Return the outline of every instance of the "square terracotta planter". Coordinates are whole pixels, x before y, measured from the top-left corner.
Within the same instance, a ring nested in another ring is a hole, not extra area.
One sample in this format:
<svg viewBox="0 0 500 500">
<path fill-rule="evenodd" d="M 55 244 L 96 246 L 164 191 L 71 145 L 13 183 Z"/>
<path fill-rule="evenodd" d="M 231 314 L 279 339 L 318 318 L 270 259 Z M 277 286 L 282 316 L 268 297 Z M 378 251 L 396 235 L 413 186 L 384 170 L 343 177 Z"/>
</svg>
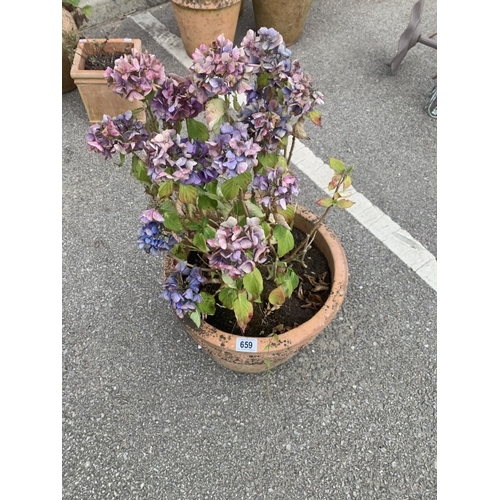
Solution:
<svg viewBox="0 0 500 500">
<path fill-rule="evenodd" d="M 122 38 L 122 39 L 83 39 L 79 41 L 75 54 L 70 74 L 76 85 L 86 110 L 90 123 L 101 123 L 104 114 L 114 117 L 128 110 L 133 110 L 142 106 L 141 101 L 129 101 L 112 91 L 103 75 L 105 70 L 85 70 L 85 63 L 88 57 L 95 54 L 101 46 L 106 53 L 129 53 L 132 48 L 141 51 L 141 39 Z M 138 119 L 145 120 L 145 115 L 141 112 Z"/>
</svg>

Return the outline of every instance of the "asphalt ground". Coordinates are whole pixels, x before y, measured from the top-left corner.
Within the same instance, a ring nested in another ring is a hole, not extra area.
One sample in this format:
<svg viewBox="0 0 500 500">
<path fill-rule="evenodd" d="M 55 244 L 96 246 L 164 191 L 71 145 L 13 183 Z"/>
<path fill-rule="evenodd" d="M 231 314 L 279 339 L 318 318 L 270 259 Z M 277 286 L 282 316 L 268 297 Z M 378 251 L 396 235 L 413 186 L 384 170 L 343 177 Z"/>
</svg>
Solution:
<svg viewBox="0 0 500 500">
<path fill-rule="evenodd" d="M 437 498 L 437 291 L 401 258 L 350 212 L 338 212 L 327 221 L 345 247 L 350 271 L 348 294 L 337 319 L 317 340 L 271 374 L 251 375 L 237 374 L 218 366 L 184 334 L 160 297 L 162 261 L 137 250 L 135 236 L 146 196 L 127 171 L 86 150 L 87 116 L 77 90 L 62 96 L 62 497 L 69 500 L 106 499 L 256 499 L 334 499 L 429 500 Z M 435 83 L 437 51 L 419 44 L 410 50 L 395 76 L 385 64 L 396 54 L 399 37 L 407 25 L 413 1 L 314 1 L 302 37 L 291 49 L 325 97 L 322 129 L 308 129 L 311 138 L 305 144 L 313 155 L 325 162 L 332 155 L 352 164 L 354 189 L 436 259 L 437 253 L 437 122 L 423 110 Z M 185 68 L 153 34 L 139 25 L 140 14 L 149 13 L 170 33 L 179 36 L 169 2 L 116 19 L 106 19 L 87 28 L 84 35 L 141 38 L 143 47 L 161 59 L 168 71 L 183 73 Z M 323 195 L 316 178 L 300 170 L 300 203 L 315 210 L 313 203 Z M 238 43 L 247 29 L 254 29 L 251 1 L 246 0 L 234 42 Z M 436 32 L 436 1 L 427 1 L 422 20 L 422 33 Z"/>
</svg>

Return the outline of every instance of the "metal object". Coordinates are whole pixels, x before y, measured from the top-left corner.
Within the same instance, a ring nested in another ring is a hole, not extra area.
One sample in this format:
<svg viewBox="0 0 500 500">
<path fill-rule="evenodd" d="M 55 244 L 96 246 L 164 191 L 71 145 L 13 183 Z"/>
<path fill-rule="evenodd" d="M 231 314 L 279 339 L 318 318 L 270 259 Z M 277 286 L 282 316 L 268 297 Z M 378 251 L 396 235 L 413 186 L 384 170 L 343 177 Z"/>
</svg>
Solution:
<svg viewBox="0 0 500 500">
<path fill-rule="evenodd" d="M 421 29 L 420 25 L 424 4 L 424 0 L 418 0 L 413 7 L 410 14 L 410 22 L 400 38 L 398 46 L 398 51 L 396 55 L 387 65 L 390 66 L 392 74 L 394 75 L 402 61 L 410 49 L 418 43 L 437 49 L 437 41 L 433 37 L 437 34 L 435 34 L 430 37 L 423 37 L 421 34 Z"/>
<path fill-rule="evenodd" d="M 431 92 L 429 101 L 425 107 L 425 109 L 430 117 L 436 119 L 437 119 L 437 85 L 436 85 Z"/>
</svg>

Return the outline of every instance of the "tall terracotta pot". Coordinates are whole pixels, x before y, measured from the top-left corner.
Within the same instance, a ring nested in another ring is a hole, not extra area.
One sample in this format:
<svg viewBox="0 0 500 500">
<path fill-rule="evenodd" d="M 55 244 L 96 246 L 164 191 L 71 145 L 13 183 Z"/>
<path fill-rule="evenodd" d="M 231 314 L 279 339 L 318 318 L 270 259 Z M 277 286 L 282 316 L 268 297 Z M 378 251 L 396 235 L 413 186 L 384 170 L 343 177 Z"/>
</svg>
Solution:
<svg viewBox="0 0 500 500">
<path fill-rule="evenodd" d="M 235 36 L 237 24 L 241 6 L 241 0 L 171 0 L 173 11 L 180 33 L 186 53 L 191 57 L 196 48 L 203 43 L 209 47 L 221 33 L 228 39 L 233 40 Z"/>
<path fill-rule="evenodd" d="M 254 17 L 257 30 L 262 27 L 273 28 L 280 32 L 287 46 L 292 45 L 297 42 L 301 35 L 311 6 L 312 0 L 253 0 L 253 5 Z"/>
<path fill-rule="evenodd" d="M 345 298 L 348 282 L 348 266 L 344 250 L 335 234 L 327 226 L 321 225 L 314 240 L 314 244 L 327 260 L 331 276 L 331 288 L 327 299 L 321 308 L 311 319 L 299 326 L 279 335 L 279 342 L 272 338 L 252 338 L 224 332 L 205 322 L 198 328 L 187 318 L 182 319 L 182 323 L 190 337 L 210 355 L 217 363 L 236 372 L 249 373 L 258 373 L 277 367 L 293 357 L 304 347 L 313 341 L 334 319 Z M 294 223 L 297 228 L 303 232 L 310 230 L 318 219 L 315 215 L 300 206 L 296 214 Z M 166 276 L 172 269 L 172 261 L 167 258 L 165 268 Z"/>
<path fill-rule="evenodd" d="M 141 101 L 129 101 L 118 94 L 114 93 L 104 77 L 104 70 L 93 70 L 85 69 L 86 59 L 100 50 L 104 50 L 109 53 L 115 53 L 123 54 L 133 48 L 137 51 L 141 51 L 142 44 L 140 39 L 123 39 L 82 39 L 78 43 L 70 73 L 75 82 L 86 110 L 90 123 L 101 123 L 104 114 L 114 117 L 128 110 L 133 110 L 142 106 Z M 142 111 L 138 119 L 145 120 L 145 115 Z"/>
</svg>

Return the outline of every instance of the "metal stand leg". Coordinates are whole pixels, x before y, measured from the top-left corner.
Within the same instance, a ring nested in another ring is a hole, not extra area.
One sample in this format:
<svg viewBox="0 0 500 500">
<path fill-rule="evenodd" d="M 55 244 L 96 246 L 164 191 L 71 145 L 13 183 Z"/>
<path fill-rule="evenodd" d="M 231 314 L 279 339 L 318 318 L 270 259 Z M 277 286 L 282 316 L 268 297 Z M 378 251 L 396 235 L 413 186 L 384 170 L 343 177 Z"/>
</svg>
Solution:
<svg viewBox="0 0 500 500">
<path fill-rule="evenodd" d="M 429 101 L 425 107 L 425 109 L 431 118 L 437 119 L 437 85 L 436 85 L 431 92 Z"/>
<path fill-rule="evenodd" d="M 422 37 L 420 25 L 424 4 L 424 0 L 418 0 L 413 7 L 410 14 L 410 22 L 400 38 L 398 46 L 398 51 L 395 57 L 388 64 L 391 68 L 391 73 L 395 74 L 399 66 L 409 50 L 418 43 L 437 49 L 437 41 L 429 37 Z"/>
</svg>

